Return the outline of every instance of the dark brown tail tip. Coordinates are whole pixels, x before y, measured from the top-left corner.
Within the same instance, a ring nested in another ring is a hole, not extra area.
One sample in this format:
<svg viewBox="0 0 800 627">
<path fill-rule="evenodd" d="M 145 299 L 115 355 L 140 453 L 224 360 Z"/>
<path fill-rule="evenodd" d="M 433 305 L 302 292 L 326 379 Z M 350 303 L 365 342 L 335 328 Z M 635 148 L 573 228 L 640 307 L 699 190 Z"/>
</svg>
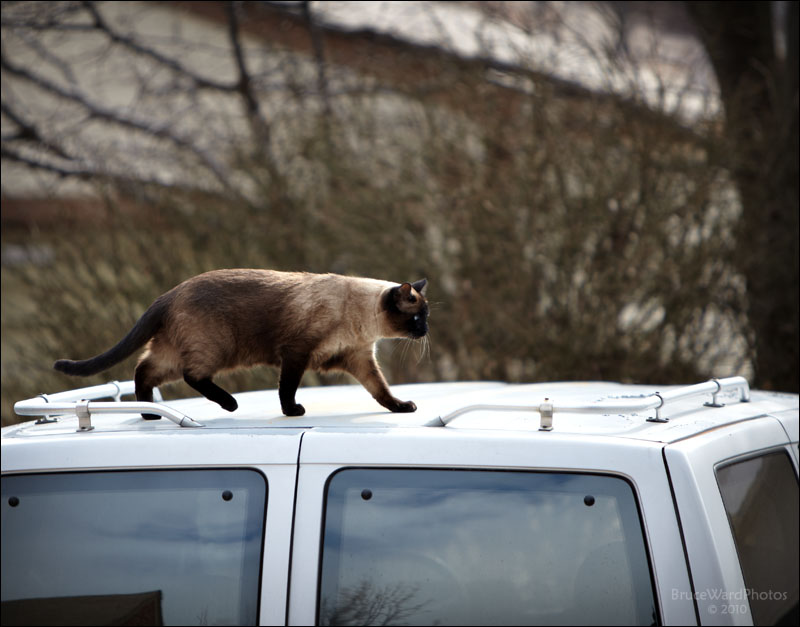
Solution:
<svg viewBox="0 0 800 627">
<path fill-rule="evenodd" d="M 55 370 L 69 374 L 71 371 L 71 366 L 73 362 L 69 360 L 62 359 L 56 361 L 53 366 Z"/>
</svg>

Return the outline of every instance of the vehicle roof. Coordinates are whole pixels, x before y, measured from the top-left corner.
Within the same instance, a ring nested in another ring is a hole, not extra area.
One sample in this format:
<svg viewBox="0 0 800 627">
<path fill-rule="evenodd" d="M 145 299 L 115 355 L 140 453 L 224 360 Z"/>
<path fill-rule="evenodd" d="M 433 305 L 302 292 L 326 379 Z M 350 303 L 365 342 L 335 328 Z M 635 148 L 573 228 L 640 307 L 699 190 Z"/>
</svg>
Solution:
<svg viewBox="0 0 800 627">
<path fill-rule="evenodd" d="M 665 422 L 649 422 L 656 414 L 655 410 L 606 410 L 610 403 L 649 398 L 656 392 L 667 394 L 677 386 L 634 385 L 604 382 L 563 382 L 520 384 L 483 381 L 394 385 L 392 391 L 401 400 L 413 400 L 419 408 L 415 413 L 391 413 L 378 405 L 360 385 L 351 385 L 299 388 L 296 399 L 307 409 L 302 417 L 287 417 L 281 414 L 277 390 L 265 390 L 235 394 L 240 409 L 230 414 L 202 397 L 163 402 L 202 424 L 205 430 L 236 432 L 245 428 L 251 435 L 254 429 L 266 435 L 277 429 L 301 430 L 318 428 L 347 430 L 380 428 L 437 427 L 453 430 L 488 430 L 548 434 L 540 431 L 540 416 L 537 409 L 547 399 L 556 406 L 597 405 L 597 411 L 572 412 L 568 409 L 554 412 L 552 433 L 630 438 L 643 441 L 668 443 L 729 424 L 762 416 L 776 416 L 783 424 L 793 441 L 797 440 L 798 395 L 752 391 L 749 402 L 741 402 L 739 393 L 721 391 L 715 399 L 725 407 L 709 407 L 704 404 L 712 395 L 673 399 L 659 411 Z M 145 421 L 137 414 L 93 414 L 90 419 L 96 432 L 171 434 L 197 429 L 184 429 L 169 420 Z M 57 422 L 38 424 L 32 421 L 4 428 L 2 432 L 3 439 L 46 435 L 84 437 L 88 434 L 78 432 L 78 417 L 61 416 Z"/>
</svg>

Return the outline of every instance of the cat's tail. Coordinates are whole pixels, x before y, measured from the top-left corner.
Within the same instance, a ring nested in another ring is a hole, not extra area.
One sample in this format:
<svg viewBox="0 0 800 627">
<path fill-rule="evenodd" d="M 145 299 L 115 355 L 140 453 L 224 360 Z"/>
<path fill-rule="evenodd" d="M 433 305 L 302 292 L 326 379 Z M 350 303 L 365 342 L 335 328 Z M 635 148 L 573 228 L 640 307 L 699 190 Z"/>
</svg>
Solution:
<svg viewBox="0 0 800 627">
<path fill-rule="evenodd" d="M 89 376 L 105 370 L 127 358 L 148 342 L 161 326 L 171 300 L 171 291 L 157 298 L 120 342 L 105 352 L 89 359 L 77 361 L 62 359 L 55 362 L 54 369 L 69 375 L 78 376 Z"/>
</svg>

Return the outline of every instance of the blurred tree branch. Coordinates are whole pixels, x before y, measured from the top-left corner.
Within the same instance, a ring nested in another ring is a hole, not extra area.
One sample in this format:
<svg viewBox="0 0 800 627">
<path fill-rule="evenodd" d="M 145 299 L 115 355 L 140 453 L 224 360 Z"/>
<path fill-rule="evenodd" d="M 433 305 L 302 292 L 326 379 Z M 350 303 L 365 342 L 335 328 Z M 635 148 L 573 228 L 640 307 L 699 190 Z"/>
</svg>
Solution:
<svg viewBox="0 0 800 627">
<path fill-rule="evenodd" d="M 80 105 L 87 113 L 90 118 L 107 122 L 171 142 L 177 147 L 191 153 L 216 176 L 220 183 L 227 189 L 231 189 L 221 166 L 215 158 L 195 144 L 191 139 L 179 136 L 173 129 L 166 125 L 155 124 L 147 120 L 135 118 L 124 114 L 118 110 L 105 107 L 91 100 L 84 94 L 73 88 L 69 89 L 61 87 L 43 76 L 11 63 L 4 51 L 0 55 L 0 66 L 6 72 L 30 82 L 66 102 L 70 102 Z M 68 157 L 60 147 L 56 148 L 52 141 L 42 141 L 41 145 L 48 148 L 61 157 L 74 160 L 74 157 Z M 93 170 L 99 175 L 106 175 L 99 164 L 85 163 L 84 167 L 88 172 Z M 12 120 L 16 122 L 21 119 L 19 114 L 13 111 L 9 103 L 4 103 L 4 112 L 9 112 Z M 41 139 L 40 133 L 29 124 L 22 127 Z M 29 158 L 28 163 L 35 166 L 38 161 Z M 55 168 L 52 164 L 42 163 L 42 167 Z"/>
<path fill-rule="evenodd" d="M 217 157 L 223 147 L 218 145 L 205 146 L 197 136 L 177 129 L 182 119 L 157 119 L 150 114 L 137 116 L 118 106 L 109 106 L 79 82 L 70 63 L 50 51 L 43 37 L 49 33 L 100 35 L 108 41 L 109 51 L 120 48 L 149 61 L 171 73 L 175 98 L 181 94 L 196 98 L 195 92 L 205 91 L 242 98 L 263 154 L 269 151 L 269 124 L 260 112 L 251 87 L 252 80 L 246 68 L 240 43 L 236 3 L 229 3 L 231 52 L 240 70 L 238 80 L 225 82 L 197 73 L 174 57 L 163 53 L 135 36 L 122 33 L 103 16 L 102 3 L 82 2 L 75 4 L 44 3 L 40 10 L 33 6 L 3 9 L 2 27 L 15 34 L 42 63 L 13 61 L 4 42 L 1 64 L 4 74 L 28 83 L 51 97 L 58 107 L 77 105 L 83 112 L 84 120 L 108 124 L 168 143 L 202 167 L 226 194 L 242 199 L 240 191 L 231 181 L 232 171 Z M 18 128 L 15 133 L 3 134 L 4 156 L 19 163 L 64 176 L 91 177 L 125 179 L 139 177 L 142 182 L 153 182 L 168 188 L 175 186 L 175 181 L 160 175 L 133 174 L 129 167 L 115 168 L 114 160 L 96 150 L 84 148 L 79 155 L 75 150 L 76 142 L 62 135 L 57 138 L 25 117 L 23 100 L 13 97 L 13 87 L 3 97 L 3 115 Z M 58 68 L 61 80 L 48 73 L 48 66 Z M 146 96 L 143 82 L 138 98 Z M 57 110 L 49 119 L 58 120 Z"/>
<path fill-rule="evenodd" d="M 177 60 L 162 54 L 151 48 L 143 45 L 133 38 L 120 33 L 113 28 L 102 16 L 95 3 L 86 1 L 82 3 L 94 20 L 94 28 L 104 33 L 114 42 L 124 46 L 133 52 L 150 58 L 170 69 L 182 77 L 189 78 L 195 88 L 234 92 L 240 88 L 234 83 L 230 84 L 212 80 L 202 76 L 192 71 Z"/>
</svg>

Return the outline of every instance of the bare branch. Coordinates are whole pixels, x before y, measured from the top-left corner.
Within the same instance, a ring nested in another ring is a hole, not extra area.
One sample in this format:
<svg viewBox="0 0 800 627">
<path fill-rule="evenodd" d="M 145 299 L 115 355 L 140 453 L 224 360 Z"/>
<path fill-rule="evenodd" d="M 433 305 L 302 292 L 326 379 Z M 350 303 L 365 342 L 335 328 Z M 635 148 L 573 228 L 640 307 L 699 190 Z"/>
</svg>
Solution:
<svg viewBox="0 0 800 627">
<path fill-rule="evenodd" d="M 53 163 L 37 160 L 31 157 L 23 155 L 9 147 L 3 145 L 0 149 L 0 157 L 21 164 L 33 169 L 57 175 L 63 178 L 74 178 L 85 180 L 105 179 L 119 183 L 132 184 L 137 186 L 150 185 L 166 189 L 182 190 L 187 188 L 162 179 L 145 177 L 111 172 L 95 168 L 80 166 L 60 166 Z"/>
<path fill-rule="evenodd" d="M 307 0 L 302 3 L 304 17 L 306 21 L 310 36 L 317 66 L 317 86 L 323 101 L 324 110 L 326 117 L 330 117 L 332 112 L 330 102 L 327 77 L 323 43 L 321 34 L 314 21 L 311 9 L 311 2 Z"/>
<path fill-rule="evenodd" d="M 0 105 L 3 114 L 10 120 L 19 127 L 19 131 L 15 135 L 3 137 L 3 142 L 14 141 L 30 141 L 35 142 L 53 152 L 62 159 L 73 160 L 73 157 L 69 155 L 58 145 L 44 138 L 36 127 L 22 119 L 4 100 Z"/>
<path fill-rule="evenodd" d="M 112 109 L 101 106 L 89 101 L 73 89 L 66 89 L 41 76 L 36 75 L 23 68 L 9 62 L 4 50 L 0 55 L 0 66 L 5 71 L 29 82 L 50 93 L 63 99 L 80 105 L 86 110 L 91 118 L 108 122 L 148 134 L 154 137 L 167 140 L 176 146 L 193 154 L 211 171 L 224 188 L 233 191 L 224 173 L 222 166 L 212 157 L 191 142 L 174 134 L 167 126 L 159 126 L 124 115 Z"/>
<path fill-rule="evenodd" d="M 240 2 L 229 2 L 227 6 L 229 19 L 229 34 L 235 60 L 239 73 L 237 88 L 245 103 L 247 115 L 260 141 L 265 147 L 270 137 L 269 124 L 262 114 L 259 104 L 252 87 L 252 80 L 246 66 L 241 40 L 238 14 L 240 10 Z"/>
<path fill-rule="evenodd" d="M 74 177 L 86 179 L 97 176 L 97 172 L 89 169 L 76 167 L 61 167 L 54 164 L 35 160 L 29 157 L 24 156 L 18 152 L 6 146 L 5 141 L 0 150 L 2 158 L 11 160 L 39 170 L 43 170 L 64 177 Z"/>
<path fill-rule="evenodd" d="M 231 83 L 221 83 L 196 74 L 174 59 L 168 57 L 113 29 L 103 17 L 94 2 L 84 2 L 83 4 L 94 20 L 93 26 L 104 33 L 113 41 L 139 54 L 147 57 L 170 69 L 180 75 L 189 78 L 197 88 L 233 92 L 237 91 L 238 85 Z"/>
</svg>

